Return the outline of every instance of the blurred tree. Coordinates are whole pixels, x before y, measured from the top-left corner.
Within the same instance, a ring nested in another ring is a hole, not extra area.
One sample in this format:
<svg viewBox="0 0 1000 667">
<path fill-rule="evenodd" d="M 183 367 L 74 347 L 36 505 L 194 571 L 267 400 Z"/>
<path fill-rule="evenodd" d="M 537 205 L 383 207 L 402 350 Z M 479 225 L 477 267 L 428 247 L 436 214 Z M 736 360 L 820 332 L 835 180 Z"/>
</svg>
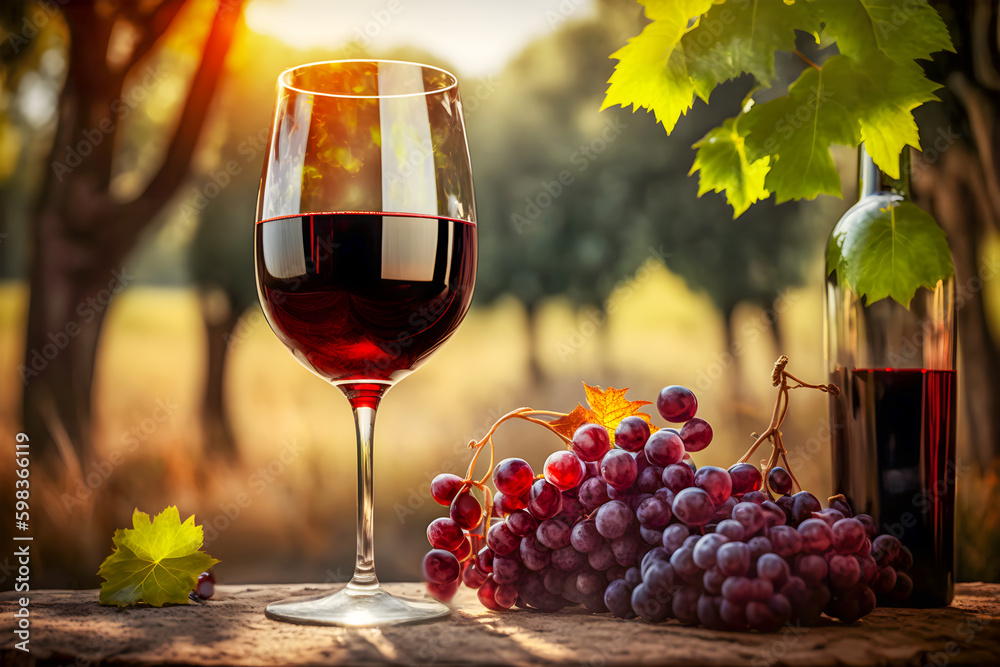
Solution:
<svg viewBox="0 0 1000 667">
<path fill-rule="evenodd" d="M 613 109 L 597 113 L 614 63 L 608 57 L 642 21 L 639 5 L 631 1 L 604 0 L 593 19 L 568 23 L 529 46 L 499 77 L 501 83 L 480 112 L 470 114 L 470 143 L 476 168 L 481 257 L 476 300 L 485 304 L 503 294 L 513 294 L 525 304 L 532 332 L 538 306 L 547 298 L 566 295 L 575 305 L 603 307 L 615 285 L 653 257 L 687 280 L 693 289 L 705 289 L 723 314 L 730 343 L 734 342 L 733 315 L 737 305 L 746 301 L 768 310 L 784 288 L 802 283 L 817 254 L 825 230 L 792 219 L 800 216 L 798 205 L 762 205 L 736 223 L 719 195 L 697 198 L 697 180 L 687 175 L 695 154 L 689 147 L 723 118 L 720 108 L 738 108 L 749 82 L 729 84 L 715 94 L 729 98 L 711 109 L 702 104 L 682 122 L 669 142 L 651 116 Z M 532 344 L 531 369 L 536 378 L 541 375 L 537 342 Z M 769 320 L 764 329 L 778 333 Z"/>
<path fill-rule="evenodd" d="M 948 233 L 958 279 L 960 344 L 963 357 L 962 382 L 972 446 L 980 466 L 1000 464 L 1000 392 L 996 380 L 1000 375 L 1000 350 L 997 343 L 999 332 L 990 329 L 991 318 L 984 300 L 983 284 L 997 275 L 996 257 L 987 257 L 984 249 L 989 237 L 1000 233 L 1000 131 L 996 120 L 1000 117 L 1000 51 L 997 44 L 1000 33 L 1000 9 L 994 1 L 978 0 L 963 3 L 933 2 L 947 23 L 957 53 L 939 53 L 927 67 L 930 78 L 946 85 L 938 94 L 944 104 L 927 105 L 919 111 L 924 153 L 914 169 L 914 189 Z"/>
<path fill-rule="evenodd" d="M 23 409 L 25 426 L 40 454 L 52 454 L 56 448 L 68 464 L 90 453 L 91 390 L 99 334 L 109 300 L 130 280 L 122 270 L 124 259 L 156 216 L 183 183 L 242 10 L 242 0 L 220 0 L 216 6 L 193 78 L 159 167 L 134 197 L 124 198 L 114 184 L 117 138 L 132 106 L 129 84 L 148 87 L 156 83 L 154 73 L 140 69 L 187 2 L 183 0 L 138 3 L 68 0 L 59 4 L 68 33 L 66 82 L 59 97 L 57 127 L 32 226 L 31 287 L 25 348 Z M 43 11 L 50 19 L 54 5 L 36 5 L 23 1 L 4 4 L 8 20 L 7 48 L 17 50 L 30 44 L 30 29 Z"/>
<path fill-rule="evenodd" d="M 255 35 L 251 46 L 246 39 L 234 46 L 234 56 L 240 60 L 221 89 L 209 120 L 207 148 L 196 159 L 196 177 L 178 212 L 180 219 L 171 223 L 194 229 L 187 253 L 191 277 L 198 288 L 207 346 L 204 384 L 201 405 L 201 419 L 206 450 L 233 459 L 239 457 L 226 407 L 224 377 L 230 347 L 243 339 L 236 326 L 248 308 L 258 308 L 255 282 L 252 227 L 255 214 L 257 191 L 273 107 L 274 83 L 281 70 L 303 60 L 303 54 L 273 39 Z"/>
</svg>

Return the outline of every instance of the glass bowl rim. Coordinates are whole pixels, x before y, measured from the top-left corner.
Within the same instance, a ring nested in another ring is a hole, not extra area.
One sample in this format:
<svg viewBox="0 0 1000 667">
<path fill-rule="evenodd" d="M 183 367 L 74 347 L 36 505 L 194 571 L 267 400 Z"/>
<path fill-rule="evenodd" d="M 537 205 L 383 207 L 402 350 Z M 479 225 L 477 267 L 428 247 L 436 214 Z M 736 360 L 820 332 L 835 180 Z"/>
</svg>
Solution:
<svg viewBox="0 0 1000 667">
<path fill-rule="evenodd" d="M 458 86 L 458 79 L 454 74 L 440 67 L 412 61 L 370 58 L 346 59 L 318 61 L 296 65 L 282 71 L 277 79 L 281 88 L 312 96 L 352 99 L 381 99 L 429 96 L 444 93 Z M 346 63 L 390 63 L 407 65 L 436 71 L 445 75 L 448 80 L 447 84 L 433 90 L 410 93 L 383 95 L 362 95 L 309 90 L 292 84 L 291 77 L 295 72 L 315 67 Z"/>
</svg>

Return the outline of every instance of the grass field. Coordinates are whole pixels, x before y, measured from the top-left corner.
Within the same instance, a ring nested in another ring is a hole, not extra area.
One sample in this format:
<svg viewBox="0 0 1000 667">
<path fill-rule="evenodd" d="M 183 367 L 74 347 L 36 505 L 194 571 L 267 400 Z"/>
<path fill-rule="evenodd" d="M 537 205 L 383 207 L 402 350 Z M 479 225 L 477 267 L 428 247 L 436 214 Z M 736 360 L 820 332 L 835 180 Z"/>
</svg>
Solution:
<svg viewBox="0 0 1000 667">
<path fill-rule="evenodd" d="M 353 424 L 347 402 L 337 391 L 301 368 L 277 341 L 256 309 L 246 316 L 233 338 L 226 391 L 243 460 L 237 467 L 205 459 L 196 416 L 204 362 L 204 343 L 197 298 L 193 291 L 133 287 L 112 303 L 101 344 L 95 390 L 97 459 L 84 470 L 85 484 L 46 490 L 40 522 L 56 546 L 43 553 L 42 581 L 94 586 L 93 572 L 110 547 L 111 527 L 125 525 L 134 506 L 153 513 L 172 503 L 206 525 L 209 552 L 224 561 L 217 571 L 223 581 L 317 581 L 345 579 L 353 566 L 355 457 Z M 778 352 L 790 355 L 792 372 L 805 379 L 824 380 L 820 288 L 804 288 L 783 294 L 778 322 L 787 348 L 777 351 L 766 329 L 770 314 L 748 308 L 737 312 L 736 337 L 745 347 L 737 359 L 727 353 L 721 318 L 704 295 L 695 293 L 659 264 L 649 264 L 634 276 L 628 298 L 612 296 L 613 312 L 574 312 L 560 301 L 548 304 L 539 314 L 538 345 L 547 380 L 536 386 L 529 380 L 527 323 L 523 308 L 513 300 L 474 310 L 452 340 L 424 367 L 391 391 L 380 410 L 376 436 L 376 542 L 380 573 L 385 580 L 417 578 L 427 522 L 444 511 L 429 499 L 428 481 L 441 470 L 463 473 L 470 457 L 465 444 L 484 433 L 499 415 L 522 405 L 568 412 L 583 396 L 581 383 L 631 387 L 630 398 L 652 400 L 663 384 L 686 384 L 699 393 L 700 413 L 716 427 L 714 444 L 694 458 L 700 464 L 730 465 L 751 442 L 749 432 L 766 427 L 775 395 L 768 378 Z M 817 392 L 796 392 L 783 434 L 800 463 L 796 471 L 804 485 L 822 498 L 830 491 L 826 399 Z M 26 294 L 23 285 L 0 286 L 0 429 L 13 433 L 17 427 L 20 358 Z M 537 467 L 559 442 L 546 432 L 527 424 L 505 425 L 497 437 L 498 457 L 522 456 Z M 996 492 L 996 477 L 976 485 L 971 496 Z M 66 577 L 65 568 L 85 573 Z"/>
</svg>

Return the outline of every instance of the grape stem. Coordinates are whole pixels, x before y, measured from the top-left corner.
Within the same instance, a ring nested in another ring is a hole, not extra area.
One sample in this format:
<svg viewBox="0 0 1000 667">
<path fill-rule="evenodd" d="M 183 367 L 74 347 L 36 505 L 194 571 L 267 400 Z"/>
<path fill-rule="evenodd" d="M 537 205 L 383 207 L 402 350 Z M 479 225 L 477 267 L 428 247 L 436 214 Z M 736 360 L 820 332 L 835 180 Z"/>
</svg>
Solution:
<svg viewBox="0 0 1000 667">
<path fill-rule="evenodd" d="M 739 459 L 738 463 L 746 463 L 764 441 L 770 440 L 772 447 L 770 455 L 761 461 L 764 488 L 770 499 L 774 499 L 775 495 L 769 484 L 768 478 L 771 471 L 776 467 L 780 460 L 793 481 L 794 487 L 801 492 L 801 485 L 793 473 L 787 457 L 787 450 L 784 445 L 780 428 L 787 415 L 789 403 L 789 390 L 803 388 L 816 389 L 835 396 L 839 394 L 839 388 L 833 384 L 813 384 L 802 381 L 785 370 L 788 362 L 787 356 L 781 355 L 775 363 L 771 375 L 772 385 L 779 389 L 770 423 L 767 429 L 757 437 L 746 453 Z"/>
<path fill-rule="evenodd" d="M 490 479 L 494 466 L 494 449 L 493 436 L 501 424 L 512 419 L 520 419 L 546 428 L 561 438 L 567 444 L 571 443 L 572 439 L 562 434 L 541 417 L 552 417 L 556 419 L 566 416 L 566 413 L 544 410 L 538 410 L 528 407 L 522 407 L 511 411 L 497 420 L 484 437 L 477 441 L 472 440 L 467 447 L 476 451 L 470 463 L 460 492 L 474 487 L 480 490 L 484 496 L 484 521 L 488 523 L 492 514 L 493 498 L 492 493 L 486 482 Z M 490 458 L 486 473 L 480 480 L 473 479 L 474 472 L 478 458 L 487 444 L 489 445 Z"/>
</svg>

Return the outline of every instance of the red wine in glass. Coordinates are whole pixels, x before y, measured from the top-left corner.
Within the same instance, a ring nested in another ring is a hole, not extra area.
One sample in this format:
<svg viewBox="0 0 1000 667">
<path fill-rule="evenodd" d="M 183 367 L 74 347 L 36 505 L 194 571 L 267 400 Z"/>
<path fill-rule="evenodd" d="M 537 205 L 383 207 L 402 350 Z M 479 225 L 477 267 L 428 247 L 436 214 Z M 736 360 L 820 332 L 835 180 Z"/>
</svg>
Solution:
<svg viewBox="0 0 1000 667">
<path fill-rule="evenodd" d="M 954 596 L 954 531 L 956 374 L 954 370 L 857 368 L 851 371 L 844 369 L 833 376 L 833 382 L 843 389 L 834 402 L 833 447 L 833 476 L 836 493 L 845 494 L 856 512 L 872 514 L 880 531 L 896 536 L 912 553 L 914 562 L 910 572 L 915 587 L 907 601 L 880 600 L 880 604 L 928 607 L 948 606 Z"/>
<path fill-rule="evenodd" d="M 476 271 L 476 226 L 468 222 L 440 217 L 382 213 L 353 212 L 294 215 L 261 221 L 256 226 L 257 281 L 262 306 L 271 328 L 302 364 L 321 377 L 335 384 L 370 383 L 394 383 L 425 362 L 458 327 L 470 306 Z"/>
</svg>

